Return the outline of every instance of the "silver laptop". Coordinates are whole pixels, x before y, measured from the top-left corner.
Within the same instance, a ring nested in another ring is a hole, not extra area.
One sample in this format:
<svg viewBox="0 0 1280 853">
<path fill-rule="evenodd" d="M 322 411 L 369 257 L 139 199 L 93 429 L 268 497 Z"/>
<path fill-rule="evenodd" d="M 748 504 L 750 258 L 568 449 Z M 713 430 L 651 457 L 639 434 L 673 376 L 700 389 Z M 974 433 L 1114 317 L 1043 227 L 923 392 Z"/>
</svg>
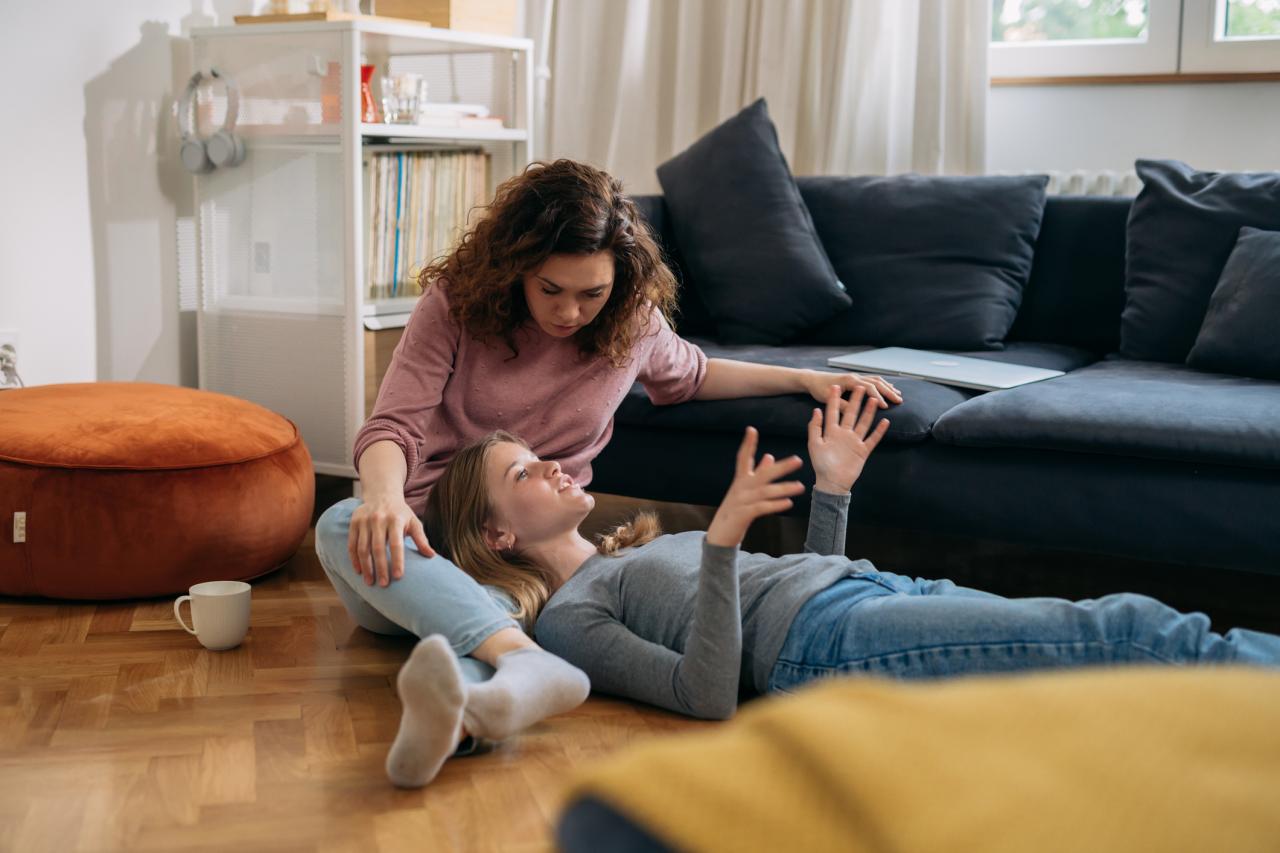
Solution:
<svg viewBox="0 0 1280 853">
<path fill-rule="evenodd" d="M 1063 375 L 1063 371 L 1039 368 L 942 353 L 895 347 L 888 347 L 853 353 L 828 359 L 827 366 L 863 372 L 919 378 L 941 384 L 988 391 L 1005 389 Z"/>
</svg>

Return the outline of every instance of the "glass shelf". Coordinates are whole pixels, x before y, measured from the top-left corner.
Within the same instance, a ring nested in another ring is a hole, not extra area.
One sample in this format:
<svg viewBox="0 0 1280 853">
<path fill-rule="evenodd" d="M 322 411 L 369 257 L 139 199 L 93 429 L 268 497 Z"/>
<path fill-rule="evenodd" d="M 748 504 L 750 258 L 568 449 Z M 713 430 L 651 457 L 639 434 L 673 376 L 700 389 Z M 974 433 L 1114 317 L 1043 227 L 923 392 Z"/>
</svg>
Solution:
<svg viewBox="0 0 1280 853">
<path fill-rule="evenodd" d="M 462 127 L 437 127 L 422 125 L 398 124 L 377 124 L 361 123 L 360 128 L 363 137 L 368 138 L 462 141 L 500 141 L 523 142 L 528 140 L 528 132 L 522 129 L 508 128 Z"/>
</svg>

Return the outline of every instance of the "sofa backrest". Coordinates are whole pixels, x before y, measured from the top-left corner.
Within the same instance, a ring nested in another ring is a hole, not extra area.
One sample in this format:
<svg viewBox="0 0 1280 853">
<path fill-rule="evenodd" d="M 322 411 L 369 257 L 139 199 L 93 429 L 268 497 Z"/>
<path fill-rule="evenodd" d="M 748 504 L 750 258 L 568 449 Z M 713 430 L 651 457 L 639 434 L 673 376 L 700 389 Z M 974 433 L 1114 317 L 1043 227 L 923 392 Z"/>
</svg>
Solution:
<svg viewBox="0 0 1280 853">
<path fill-rule="evenodd" d="M 1077 346 L 1101 354 L 1118 350 L 1121 312 L 1124 304 L 1124 263 L 1126 224 L 1132 198 L 1049 196 L 1030 275 L 1009 340 L 1034 341 Z M 682 283 L 677 327 L 683 335 L 714 337 L 715 327 L 692 281 L 686 281 L 670 225 L 669 215 L 661 195 L 639 195 L 632 198 L 661 243 L 668 262 Z M 823 179 L 812 177 L 797 180 L 803 198 L 807 187 Z"/>
</svg>

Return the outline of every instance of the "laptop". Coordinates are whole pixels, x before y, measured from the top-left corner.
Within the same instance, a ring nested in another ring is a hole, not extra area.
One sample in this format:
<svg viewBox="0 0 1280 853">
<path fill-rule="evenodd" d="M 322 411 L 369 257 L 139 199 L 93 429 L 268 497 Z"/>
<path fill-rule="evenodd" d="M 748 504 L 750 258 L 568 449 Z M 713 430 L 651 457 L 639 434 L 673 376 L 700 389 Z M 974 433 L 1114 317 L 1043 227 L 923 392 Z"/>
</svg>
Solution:
<svg viewBox="0 0 1280 853">
<path fill-rule="evenodd" d="M 1039 368 L 943 353 L 895 347 L 888 347 L 853 353 L 828 359 L 827 366 L 862 372 L 918 378 L 942 384 L 987 391 L 1005 389 L 1063 375 L 1063 371 Z"/>
</svg>

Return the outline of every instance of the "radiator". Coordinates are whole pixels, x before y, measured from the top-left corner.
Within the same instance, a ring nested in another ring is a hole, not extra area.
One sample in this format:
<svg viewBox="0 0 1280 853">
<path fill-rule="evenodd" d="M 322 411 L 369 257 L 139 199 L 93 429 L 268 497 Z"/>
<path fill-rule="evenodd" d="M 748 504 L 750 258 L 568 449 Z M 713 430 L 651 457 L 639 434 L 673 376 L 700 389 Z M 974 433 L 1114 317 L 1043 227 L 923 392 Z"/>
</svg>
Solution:
<svg viewBox="0 0 1280 853">
<path fill-rule="evenodd" d="M 1047 189 L 1049 195 L 1124 196 L 1129 197 L 1136 196 L 1143 186 L 1135 171 L 1091 170 L 1081 170 L 1065 171 L 1045 170 L 1036 172 L 998 172 L 1004 175 L 1029 174 L 1046 174 L 1049 178 Z"/>
</svg>

